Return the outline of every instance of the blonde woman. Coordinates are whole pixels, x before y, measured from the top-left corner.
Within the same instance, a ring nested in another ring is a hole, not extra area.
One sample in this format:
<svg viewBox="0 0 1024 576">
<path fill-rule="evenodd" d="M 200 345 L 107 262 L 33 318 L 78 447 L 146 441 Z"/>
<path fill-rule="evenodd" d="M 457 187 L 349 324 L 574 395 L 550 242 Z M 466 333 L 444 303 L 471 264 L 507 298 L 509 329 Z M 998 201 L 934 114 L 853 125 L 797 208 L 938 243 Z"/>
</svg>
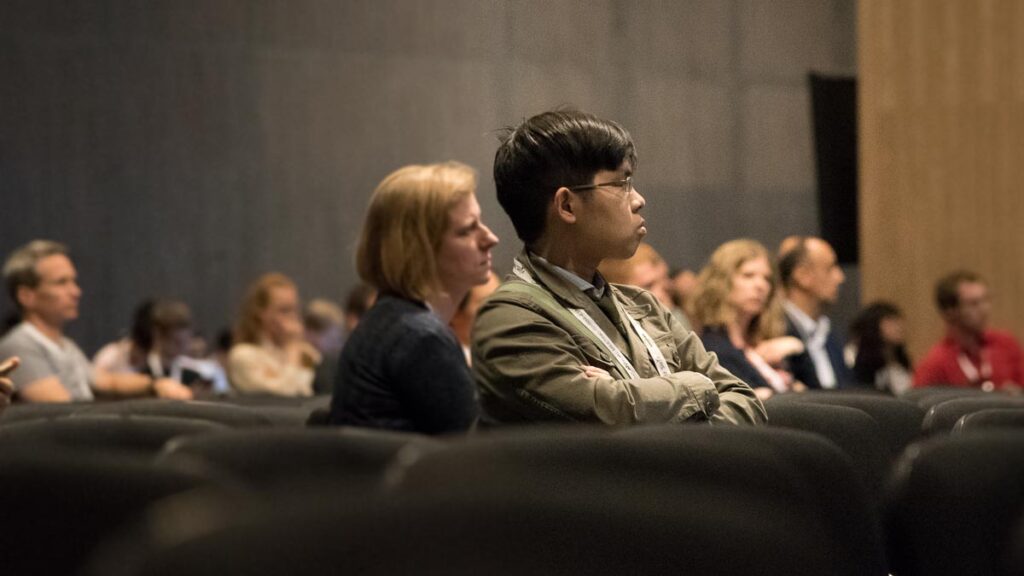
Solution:
<svg viewBox="0 0 1024 576">
<path fill-rule="evenodd" d="M 311 396 L 313 391 L 314 369 L 320 361 L 320 354 L 305 340 L 300 313 L 299 295 L 295 283 L 280 273 L 270 273 L 259 278 L 249 289 L 243 302 L 239 319 L 234 332 L 234 344 L 229 353 L 227 362 L 230 381 L 236 390 L 244 394 L 263 394 L 283 396 Z"/>
<path fill-rule="evenodd" d="M 406 166 L 385 177 L 372 195 L 357 248 L 356 265 L 361 278 L 379 291 L 377 301 L 363 317 L 342 350 L 329 420 L 337 424 L 401 430 L 432 434 L 470 430 L 479 415 L 475 391 L 459 342 L 448 325 L 458 306 L 473 287 L 487 282 L 491 268 L 491 250 L 499 240 L 483 222 L 475 195 L 476 179 L 473 170 L 463 164 L 451 163 Z"/>
<path fill-rule="evenodd" d="M 764 400 L 775 393 L 802 389 L 803 385 L 794 381 L 784 367 L 784 357 L 803 351 L 803 345 L 797 338 L 785 336 L 785 323 L 779 295 L 767 250 L 758 242 L 747 239 L 729 241 L 716 249 L 699 277 L 699 288 L 692 301 L 692 316 L 707 349 L 716 353 L 722 366 L 750 385 L 760 399 Z"/>
</svg>

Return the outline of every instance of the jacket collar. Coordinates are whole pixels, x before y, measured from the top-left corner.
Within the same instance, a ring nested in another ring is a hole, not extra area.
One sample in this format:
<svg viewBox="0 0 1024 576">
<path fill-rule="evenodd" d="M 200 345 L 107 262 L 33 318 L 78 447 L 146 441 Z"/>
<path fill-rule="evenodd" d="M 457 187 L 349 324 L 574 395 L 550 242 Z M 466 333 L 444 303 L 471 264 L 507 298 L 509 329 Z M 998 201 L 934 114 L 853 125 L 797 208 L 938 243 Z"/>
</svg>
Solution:
<svg viewBox="0 0 1024 576">
<path fill-rule="evenodd" d="M 571 280 L 565 277 L 555 266 L 544 259 L 530 252 L 525 247 L 516 259 L 523 265 L 536 281 L 559 299 L 567 303 L 572 307 L 589 309 L 595 305 L 594 301 L 584 291 L 583 280 L 578 278 Z M 607 291 L 608 287 L 598 273 L 598 283 L 603 285 Z"/>
</svg>

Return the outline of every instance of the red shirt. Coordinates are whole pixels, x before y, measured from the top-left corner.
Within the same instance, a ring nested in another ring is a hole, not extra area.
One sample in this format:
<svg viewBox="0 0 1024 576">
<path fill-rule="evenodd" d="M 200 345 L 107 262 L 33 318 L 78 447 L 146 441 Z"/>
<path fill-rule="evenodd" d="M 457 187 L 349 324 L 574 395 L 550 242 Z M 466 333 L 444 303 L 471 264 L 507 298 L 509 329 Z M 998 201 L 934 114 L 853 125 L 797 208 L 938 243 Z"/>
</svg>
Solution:
<svg viewBox="0 0 1024 576">
<path fill-rule="evenodd" d="M 947 385 L 967 387 L 980 387 L 984 381 L 991 381 L 997 390 L 1009 383 L 1020 385 L 1024 383 L 1024 355 L 1016 339 L 1010 333 L 992 330 L 984 332 L 982 339 L 982 348 L 980 357 L 970 355 L 949 335 L 933 347 L 915 369 L 913 386 L 920 387 L 935 385 Z"/>
</svg>

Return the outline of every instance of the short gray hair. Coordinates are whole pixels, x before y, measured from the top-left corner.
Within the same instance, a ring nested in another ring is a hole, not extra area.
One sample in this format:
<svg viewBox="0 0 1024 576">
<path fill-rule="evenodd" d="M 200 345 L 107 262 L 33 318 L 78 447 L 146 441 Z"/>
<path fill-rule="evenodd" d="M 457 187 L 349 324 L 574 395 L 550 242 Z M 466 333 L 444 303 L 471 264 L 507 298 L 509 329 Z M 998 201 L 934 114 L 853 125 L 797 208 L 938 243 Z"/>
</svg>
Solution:
<svg viewBox="0 0 1024 576">
<path fill-rule="evenodd" d="M 65 255 L 69 253 L 65 245 L 54 241 L 37 239 L 13 251 L 8 257 L 3 266 L 3 277 L 10 296 L 14 303 L 20 307 L 17 297 L 18 287 L 25 286 L 32 288 L 38 287 L 41 279 L 36 270 L 37 264 L 44 258 L 57 254 Z"/>
</svg>

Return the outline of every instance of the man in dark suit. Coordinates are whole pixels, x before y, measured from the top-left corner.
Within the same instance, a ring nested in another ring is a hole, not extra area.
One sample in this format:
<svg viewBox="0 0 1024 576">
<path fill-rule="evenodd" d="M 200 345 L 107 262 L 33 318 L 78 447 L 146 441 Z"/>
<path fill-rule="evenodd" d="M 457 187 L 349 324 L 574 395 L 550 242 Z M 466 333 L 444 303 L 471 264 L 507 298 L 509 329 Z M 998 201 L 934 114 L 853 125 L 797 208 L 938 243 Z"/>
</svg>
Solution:
<svg viewBox="0 0 1024 576">
<path fill-rule="evenodd" d="M 794 236 L 785 239 L 780 246 L 778 257 L 779 274 L 786 296 L 784 303 L 788 334 L 799 338 L 804 344 L 804 351 L 787 359 L 794 378 L 812 389 L 835 389 L 853 384 L 853 376 L 843 360 L 843 345 L 831 329 L 831 322 L 826 314 L 828 307 L 836 301 L 839 287 L 845 280 L 845 276 L 838 264 L 834 250 L 826 241 L 815 237 Z"/>
</svg>

